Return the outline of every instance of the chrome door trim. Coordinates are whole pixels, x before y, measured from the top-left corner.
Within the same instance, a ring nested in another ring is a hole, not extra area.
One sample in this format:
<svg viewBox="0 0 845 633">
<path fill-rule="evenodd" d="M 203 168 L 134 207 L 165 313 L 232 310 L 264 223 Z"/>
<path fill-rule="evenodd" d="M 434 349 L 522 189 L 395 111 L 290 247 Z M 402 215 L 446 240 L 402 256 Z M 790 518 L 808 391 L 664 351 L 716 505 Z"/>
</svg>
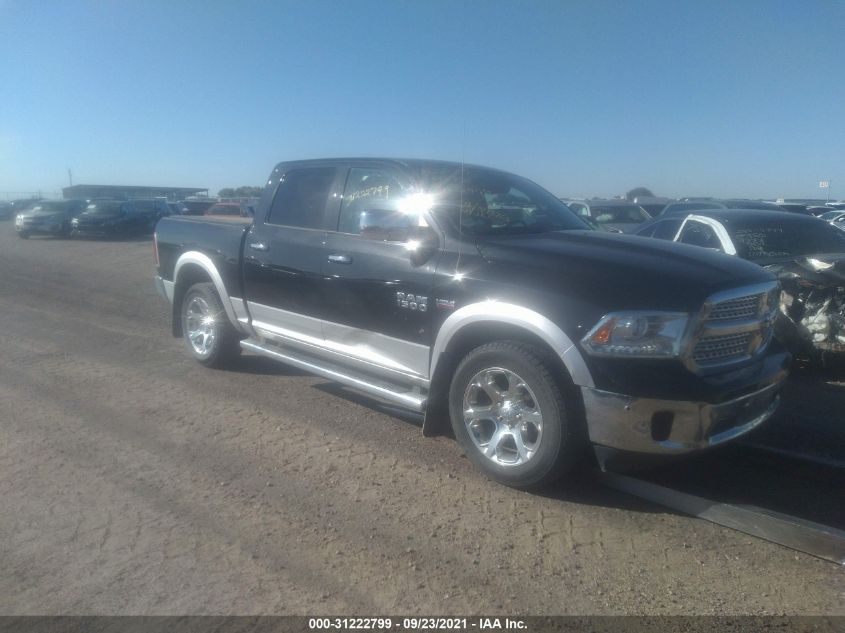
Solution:
<svg viewBox="0 0 845 633">
<path fill-rule="evenodd" d="M 300 339 L 313 344 L 323 344 L 323 335 L 322 320 L 293 312 L 247 300 L 248 310 L 252 320 L 252 326 L 257 330 L 262 330 L 290 338 Z"/>
<path fill-rule="evenodd" d="M 432 354 L 430 376 L 434 376 L 440 357 L 448 347 L 450 341 L 461 329 L 474 323 L 490 321 L 512 325 L 522 328 L 538 336 L 558 354 L 576 385 L 590 387 L 595 387 L 592 376 L 579 350 L 571 339 L 553 322 L 539 313 L 524 307 L 494 300 L 488 300 L 467 305 L 457 310 L 444 321 L 437 335 Z"/>
<path fill-rule="evenodd" d="M 249 311 L 252 317 L 252 328 L 260 337 L 286 345 L 295 347 L 335 362 L 356 367 L 363 371 L 390 376 L 391 379 L 426 387 L 429 383 L 427 371 L 429 352 L 428 347 L 372 332 L 349 327 L 288 311 L 248 301 Z"/>
<path fill-rule="evenodd" d="M 348 326 L 328 321 L 323 321 L 323 331 L 326 347 L 340 354 L 384 367 L 391 370 L 428 379 L 430 351 L 429 346 L 407 341 L 372 331 Z"/>
</svg>

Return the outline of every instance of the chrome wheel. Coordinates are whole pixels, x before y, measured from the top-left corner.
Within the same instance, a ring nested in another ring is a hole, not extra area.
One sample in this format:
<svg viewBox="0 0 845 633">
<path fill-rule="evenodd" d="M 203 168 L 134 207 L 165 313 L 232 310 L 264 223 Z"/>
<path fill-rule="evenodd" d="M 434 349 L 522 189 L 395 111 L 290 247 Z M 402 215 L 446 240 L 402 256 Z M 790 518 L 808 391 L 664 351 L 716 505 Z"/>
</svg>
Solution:
<svg viewBox="0 0 845 633">
<path fill-rule="evenodd" d="M 189 342 L 195 353 L 201 356 L 208 356 L 213 351 L 216 338 L 216 323 L 215 316 L 206 300 L 200 296 L 194 296 L 189 301 L 184 314 L 187 337 Z"/>
<path fill-rule="evenodd" d="M 495 367 L 481 370 L 470 380 L 463 397 L 463 417 L 469 436 L 476 447 L 485 457 L 502 466 L 516 466 L 526 463 L 536 454 L 541 442 L 543 433 L 543 417 L 536 397 L 525 381 L 512 371 L 502 368 Z"/>
</svg>

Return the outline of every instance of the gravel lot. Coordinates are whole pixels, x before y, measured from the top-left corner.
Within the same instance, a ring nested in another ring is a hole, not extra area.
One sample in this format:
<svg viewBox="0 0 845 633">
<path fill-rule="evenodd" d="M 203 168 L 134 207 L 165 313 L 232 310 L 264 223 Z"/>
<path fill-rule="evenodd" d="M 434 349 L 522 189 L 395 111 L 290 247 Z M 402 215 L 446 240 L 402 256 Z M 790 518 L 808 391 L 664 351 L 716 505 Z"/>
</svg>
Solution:
<svg viewBox="0 0 845 633">
<path fill-rule="evenodd" d="M 514 491 L 486 481 L 448 438 L 423 439 L 417 418 L 375 404 L 327 382 L 246 355 L 234 371 L 207 370 L 187 358 L 180 341 L 170 337 L 167 308 L 154 292 L 151 241 L 18 240 L 8 222 L 0 223 L 0 499 L 0 614 L 374 614 L 378 613 L 621 614 L 845 614 L 844 568 L 711 524 L 675 514 L 582 481 L 565 483 L 541 496 Z M 829 403 L 807 395 L 807 403 L 789 402 L 776 428 L 797 428 L 794 416 L 830 413 Z M 843 384 L 804 377 L 790 391 L 797 399 L 814 388 L 843 403 Z"/>
</svg>

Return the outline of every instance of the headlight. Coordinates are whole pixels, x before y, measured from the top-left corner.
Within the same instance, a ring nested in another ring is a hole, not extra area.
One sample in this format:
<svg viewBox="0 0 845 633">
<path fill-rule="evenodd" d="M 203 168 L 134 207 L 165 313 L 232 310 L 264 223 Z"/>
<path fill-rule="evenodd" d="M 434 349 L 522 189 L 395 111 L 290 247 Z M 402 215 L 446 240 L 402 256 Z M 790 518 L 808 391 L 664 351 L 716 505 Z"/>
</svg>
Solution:
<svg viewBox="0 0 845 633">
<path fill-rule="evenodd" d="M 628 313 L 611 313 L 604 316 L 581 341 L 584 348 L 589 354 L 596 356 L 654 358 L 667 358 L 680 356 L 681 344 L 689 317 L 686 313 L 650 312 L 630 312 Z"/>
</svg>

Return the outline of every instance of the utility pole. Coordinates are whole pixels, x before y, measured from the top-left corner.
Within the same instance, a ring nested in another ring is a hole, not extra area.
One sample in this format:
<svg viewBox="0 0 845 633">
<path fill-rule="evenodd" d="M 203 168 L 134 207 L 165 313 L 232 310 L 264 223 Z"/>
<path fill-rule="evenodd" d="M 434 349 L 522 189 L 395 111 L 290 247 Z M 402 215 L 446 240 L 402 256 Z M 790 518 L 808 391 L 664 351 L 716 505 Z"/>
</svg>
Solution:
<svg viewBox="0 0 845 633">
<path fill-rule="evenodd" d="M 68 174 L 69 182 L 69 186 L 73 187 L 72 178 L 72 173 L 70 168 L 68 168 Z"/>
</svg>

